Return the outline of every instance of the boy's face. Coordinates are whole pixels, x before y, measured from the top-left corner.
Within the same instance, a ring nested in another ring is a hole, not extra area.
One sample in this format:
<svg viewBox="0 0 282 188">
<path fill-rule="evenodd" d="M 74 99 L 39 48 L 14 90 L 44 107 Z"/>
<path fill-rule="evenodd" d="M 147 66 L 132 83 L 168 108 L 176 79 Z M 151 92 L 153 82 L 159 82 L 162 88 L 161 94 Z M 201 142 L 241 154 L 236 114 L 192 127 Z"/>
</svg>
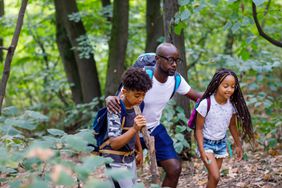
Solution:
<svg viewBox="0 0 282 188">
<path fill-rule="evenodd" d="M 142 101 L 143 101 L 145 96 L 145 92 L 143 91 L 139 91 L 129 90 L 123 89 L 124 101 L 127 104 L 125 105 L 131 106 L 140 105 Z"/>
</svg>

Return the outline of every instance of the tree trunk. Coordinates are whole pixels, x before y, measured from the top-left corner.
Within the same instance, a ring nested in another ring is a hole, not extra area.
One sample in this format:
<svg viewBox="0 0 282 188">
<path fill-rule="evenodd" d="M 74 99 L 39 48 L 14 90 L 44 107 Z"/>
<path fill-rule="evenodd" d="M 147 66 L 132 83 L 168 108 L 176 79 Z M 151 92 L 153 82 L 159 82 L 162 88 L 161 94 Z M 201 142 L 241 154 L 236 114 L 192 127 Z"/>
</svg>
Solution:
<svg viewBox="0 0 282 188">
<path fill-rule="evenodd" d="M 7 53 L 4 66 L 1 83 L 0 88 L 0 114 L 1 114 L 4 97 L 5 97 L 6 87 L 9 78 L 10 72 L 10 68 L 14 53 L 17 46 L 18 41 L 21 30 L 23 23 L 25 13 L 28 1 L 29 0 L 22 0 L 21 6 L 19 12 L 18 18 L 14 34 L 13 35 L 12 41 L 11 44 L 8 49 L 8 53 Z"/>
<path fill-rule="evenodd" d="M 175 13 L 178 11 L 178 1 L 176 0 L 164 0 L 164 28 L 166 41 L 169 42 L 173 43 L 177 48 L 179 50 L 180 56 L 183 60 L 183 63 L 178 66 L 178 70 L 183 77 L 187 82 L 188 78 L 187 73 L 188 70 L 186 61 L 185 50 L 184 35 L 183 30 L 180 35 L 176 35 L 173 31 L 174 24 L 173 23 Z M 176 100 L 176 104 L 181 107 L 182 107 L 185 113 L 186 117 L 190 117 L 190 110 L 189 106 L 190 100 L 186 97 L 181 96 L 177 94 L 176 94 L 175 98 Z M 188 150 L 183 150 L 181 154 L 182 158 L 190 159 L 191 155 L 191 148 L 186 149 Z M 191 146 L 191 133 L 187 131 L 185 133 L 185 138 Z M 187 126 L 185 121 L 185 126 Z"/>
<path fill-rule="evenodd" d="M 0 0 L 0 18 L 4 16 L 4 0 Z M 2 63 L 3 59 L 3 51 L 4 50 L 0 49 L 0 63 Z M 4 45 L 3 43 L 3 39 L 1 35 L 0 37 L 0 47 Z"/>
<path fill-rule="evenodd" d="M 164 0 L 164 24 L 165 38 L 167 42 L 171 42 L 172 43 L 176 46 L 180 53 L 180 57 L 183 59 L 183 63 L 179 65 L 178 66 L 178 71 L 184 78 L 187 82 L 188 75 L 187 77 L 187 65 L 185 53 L 184 32 L 183 34 L 183 30 L 180 35 L 176 35 L 173 31 L 174 31 L 174 26 L 173 21 L 170 20 L 174 20 L 174 16 L 178 10 L 179 6 L 178 5 L 178 1 L 176 0 Z M 177 104 L 183 108 L 185 112 L 186 117 L 190 116 L 189 100 L 187 97 L 183 97 L 177 94 L 175 97 Z"/>
<path fill-rule="evenodd" d="M 231 29 L 228 31 L 228 33 L 226 37 L 224 52 L 224 54 L 226 54 L 232 56 L 233 56 L 233 50 L 234 36 Z"/>
<path fill-rule="evenodd" d="M 79 12 L 77 7 L 76 0 L 68 0 L 67 2 L 63 0 L 55 0 L 57 5 L 61 7 L 62 12 L 62 16 L 67 34 L 69 40 L 73 50 L 76 63 L 78 69 L 83 98 L 83 102 L 90 102 L 95 97 L 101 97 L 100 86 L 96 65 L 93 54 L 91 53 L 88 58 L 80 57 L 81 51 L 77 48 L 79 47 L 79 43 L 77 39 L 82 36 L 86 36 L 86 31 L 83 24 L 81 20 L 76 22 L 68 20 L 68 15 Z M 87 48 L 91 48 L 90 44 L 87 44 Z"/>
<path fill-rule="evenodd" d="M 111 37 L 109 45 L 109 55 L 107 75 L 106 88 L 106 95 L 111 95 L 115 94 L 116 91 L 120 82 L 120 78 L 124 70 L 124 64 L 126 55 L 126 51 L 128 38 L 128 28 L 129 6 L 129 2 L 130 1 L 126 0 L 121 1 L 115 0 L 114 2 L 113 13 L 112 28 L 111 33 Z"/>
<path fill-rule="evenodd" d="M 147 34 L 146 39 L 146 43 L 145 52 L 155 52 L 156 48 L 160 43 L 158 40 L 164 35 L 163 18 L 161 14 L 160 5 L 160 0 L 156 0 L 152 1 L 153 0 L 147 0 L 146 7 L 146 30 Z"/>
<path fill-rule="evenodd" d="M 102 4 L 102 7 L 105 8 L 106 8 L 111 5 L 111 1 L 109 0 L 101 0 Z M 102 13 L 104 14 L 104 16 L 107 20 L 107 21 L 111 22 L 112 20 L 112 19 L 111 15 L 107 12 Z"/>
<path fill-rule="evenodd" d="M 72 48 L 70 41 L 67 35 L 66 28 L 65 30 L 62 12 L 64 11 L 59 1 L 55 0 L 55 2 L 54 0 L 56 12 L 55 11 L 56 17 L 56 40 L 60 54 L 64 67 L 69 84 L 70 82 L 70 87 L 72 94 L 72 98 L 73 100 L 76 104 L 83 103 L 83 97 L 81 89 L 80 81 L 77 64 L 76 65 L 75 55 L 73 50 L 71 50 Z"/>
</svg>

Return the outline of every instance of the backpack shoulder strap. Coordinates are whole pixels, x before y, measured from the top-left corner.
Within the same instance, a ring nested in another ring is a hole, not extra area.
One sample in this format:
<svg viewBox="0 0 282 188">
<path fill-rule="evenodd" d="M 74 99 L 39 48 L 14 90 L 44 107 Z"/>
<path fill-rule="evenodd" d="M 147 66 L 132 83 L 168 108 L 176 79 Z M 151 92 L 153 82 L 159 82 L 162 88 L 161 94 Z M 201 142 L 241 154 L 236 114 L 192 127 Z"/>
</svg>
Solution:
<svg viewBox="0 0 282 188">
<path fill-rule="evenodd" d="M 144 66 L 144 69 L 149 76 L 151 80 L 153 78 L 154 72 L 155 67 L 153 66 Z"/>
<path fill-rule="evenodd" d="M 174 76 L 175 80 L 175 83 L 173 92 L 170 98 L 171 99 L 174 95 L 176 91 L 179 87 L 181 82 L 181 77 L 179 73 L 177 71 Z"/>
</svg>

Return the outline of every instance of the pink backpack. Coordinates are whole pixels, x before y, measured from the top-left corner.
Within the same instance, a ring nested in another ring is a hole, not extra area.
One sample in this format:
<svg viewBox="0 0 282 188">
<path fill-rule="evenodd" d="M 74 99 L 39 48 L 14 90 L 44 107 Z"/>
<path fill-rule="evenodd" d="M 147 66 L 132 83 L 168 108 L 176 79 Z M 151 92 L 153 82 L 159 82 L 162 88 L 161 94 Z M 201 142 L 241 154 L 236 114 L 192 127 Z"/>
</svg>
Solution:
<svg viewBox="0 0 282 188">
<path fill-rule="evenodd" d="M 197 98 L 196 104 L 193 110 L 187 123 L 189 128 L 194 129 L 196 128 L 196 121 L 197 113 L 196 109 L 199 105 L 200 101 L 200 97 L 198 100 Z M 210 97 L 207 97 L 207 110 L 206 117 L 210 109 L 211 103 Z"/>
</svg>

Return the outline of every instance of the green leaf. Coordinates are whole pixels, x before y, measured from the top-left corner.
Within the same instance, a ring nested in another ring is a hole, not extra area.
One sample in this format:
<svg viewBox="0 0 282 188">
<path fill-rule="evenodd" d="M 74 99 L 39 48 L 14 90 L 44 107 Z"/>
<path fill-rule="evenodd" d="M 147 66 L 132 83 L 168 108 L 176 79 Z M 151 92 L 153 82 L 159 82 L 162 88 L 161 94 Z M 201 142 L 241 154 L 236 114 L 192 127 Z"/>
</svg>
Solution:
<svg viewBox="0 0 282 188">
<path fill-rule="evenodd" d="M 6 124 L 2 126 L 0 126 L 0 129 L 2 133 L 3 134 L 11 136 L 19 135 L 22 133 L 16 129 L 11 125 L 6 125 Z"/>
<path fill-rule="evenodd" d="M 181 153 L 181 152 L 183 149 L 183 144 L 180 142 L 178 142 L 174 144 L 174 147 L 177 153 Z"/>
<path fill-rule="evenodd" d="M 183 29 L 187 26 L 182 22 L 180 22 L 174 27 L 174 31 L 177 35 L 181 35 L 180 34 L 182 30 Z M 170 114 L 172 117 L 174 113 L 171 113 L 173 114 Z"/>
<path fill-rule="evenodd" d="M 181 12 L 180 16 L 180 20 L 183 21 L 187 20 L 187 18 L 188 20 L 191 14 L 190 11 L 186 9 L 187 10 L 183 10 L 185 11 Z"/>
<path fill-rule="evenodd" d="M 94 171 L 99 167 L 105 164 L 105 163 L 109 163 L 113 161 L 111 158 L 107 158 L 99 156 L 91 156 L 87 157 L 82 160 L 83 162 L 83 166 L 88 168 L 90 171 Z"/>
<path fill-rule="evenodd" d="M 183 146 L 187 147 L 188 149 L 190 146 L 190 144 L 186 141 L 188 140 L 183 140 L 182 142 Z"/>
<path fill-rule="evenodd" d="M 26 129 L 31 131 L 35 129 L 36 129 L 37 126 L 35 124 L 28 120 L 18 119 L 7 119 L 5 122 L 6 125 L 11 125 L 15 127 Z"/>
<path fill-rule="evenodd" d="M 63 137 L 63 140 L 67 146 L 75 150 L 76 151 L 80 152 L 84 151 L 86 151 L 84 152 L 89 151 L 87 147 L 87 145 L 88 143 L 79 137 L 74 135 L 67 135 Z"/>
<path fill-rule="evenodd" d="M 3 108 L 2 113 L 2 115 L 7 116 L 14 116 L 18 114 L 18 109 L 14 106 L 11 106 Z"/>
<path fill-rule="evenodd" d="M 232 24 L 232 23 L 233 22 L 229 21 L 225 24 L 224 29 L 224 31 L 229 30 L 227 29 L 231 28 Z"/>
<path fill-rule="evenodd" d="M 49 188 L 48 183 L 48 182 L 40 180 L 41 179 L 35 179 L 33 183 L 28 187 L 31 188 Z"/>
<path fill-rule="evenodd" d="M 75 172 L 78 176 L 79 179 L 83 181 L 87 180 L 88 177 L 91 172 L 90 169 L 84 166 L 83 166 L 79 165 L 81 166 L 76 166 L 74 172 L 75 170 Z"/>
<path fill-rule="evenodd" d="M 256 5 L 257 6 L 258 6 L 264 3 L 266 0 L 253 0 L 253 1 Z"/>
<path fill-rule="evenodd" d="M 185 140 L 184 135 L 180 133 L 177 133 L 175 136 L 175 138 L 181 142 L 184 140 Z"/>
<path fill-rule="evenodd" d="M 62 136 L 66 134 L 64 131 L 57 129 L 47 129 L 47 132 L 51 134 L 51 135 L 58 136 Z"/>
<path fill-rule="evenodd" d="M 178 4 L 181 6 L 184 6 L 190 3 L 190 0 L 178 0 Z"/>
<path fill-rule="evenodd" d="M 252 35 L 248 37 L 247 38 L 246 40 L 247 44 L 250 44 L 253 40 L 257 38 L 256 36 Z"/>
<path fill-rule="evenodd" d="M 92 144 L 96 145 L 96 141 L 93 134 L 93 130 L 85 129 L 86 130 L 82 130 L 78 133 L 76 135 L 80 137 L 87 142 Z"/>
<path fill-rule="evenodd" d="M 31 170 L 35 167 L 39 165 L 42 161 L 40 159 L 36 158 L 27 158 L 29 159 L 25 159 L 22 164 L 23 164 L 23 165 L 26 171 L 27 170 Z"/>
<path fill-rule="evenodd" d="M 80 180 L 84 181 L 88 178 L 89 174 L 93 172 L 99 167 L 107 163 L 113 162 L 114 161 L 110 158 L 106 158 L 98 156 L 92 156 L 82 159 L 83 162 L 82 165 L 76 166 L 75 169 L 76 175 L 77 173 Z"/>
<path fill-rule="evenodd" d="M 14 180 L 16 181 L 9 182 L 9 186 L 12 188 L 20 188 L 22 186 L 22 182 L 19 180 Z"/>
<path fill-rule="evenodd" d="M 37 121 L 42 122 L 48 121 L 49 119 L 48 117 L 38 112 L 27 110 L 24 115 L 29 117 Z"/>
<path fill-rule="evenodd" d="M 243 49 L 240 54 L 241 58 L 245 61 L 249 59 L 250 55 L 250 53 L 246 50 L 248 49 Z"/>
<path fill-rule="evenodd" d="M 177 132 L 175 133 L 180 133 L 186 130 L 187 128 L 185 126 L 181 126 L 177 125 L 175 131 Z"/>
<path fill-rule="evenodd" d="M 55 183 L 58 185 L 73 186 L 75 183 L 74 179 L 69 175 L 66 173 L 62 171 L 60 172 L 62 173 L 60 173 L 58 181 Z"/>
<path fill-rule="evenodd" d="M 231 29 L 233 33 L 237 32 L 240 28 L 241 24 L 238 22 L 236 22 L 232 27 Z"/>
<path fill-rule="evenodd" d="M 17 173 L 17 170 L 16 170 L 12 168 L 6 167 L 2 167 L 1 165 L 0 169 L 1 173 L 8 174 L 12 174 Z"/>
</svg>

